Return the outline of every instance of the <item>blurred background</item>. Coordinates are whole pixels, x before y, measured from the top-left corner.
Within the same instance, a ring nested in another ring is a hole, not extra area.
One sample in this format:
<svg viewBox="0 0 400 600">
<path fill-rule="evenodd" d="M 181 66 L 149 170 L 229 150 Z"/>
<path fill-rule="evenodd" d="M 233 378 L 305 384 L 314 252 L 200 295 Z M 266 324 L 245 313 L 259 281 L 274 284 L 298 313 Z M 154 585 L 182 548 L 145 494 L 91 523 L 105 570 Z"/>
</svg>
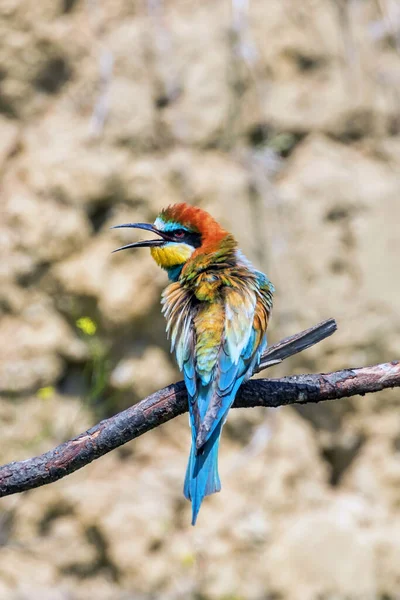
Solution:
<svg viewBox="0 0 400 600">
<path fill-rule="evenodd" d="M 159 301 L 167 279 L 146 250 L 110 255 L 116 246 L 138 239 L 128 231 L 109 231 L 111 225 L 129 221 L 152 221 L 162 207 L 181 200 L 206 208 L 235 234 L 248 257 L 271 278 L 277 289 L 269 337 L 271 343 L 329 317 L 337 318 L 339 330 L 331 339 L 269 371 L 268 376 L 356 367 L 400 358 L 400 0 L 53 0 L 0 0 L 0 388 L 1 464 L 41 453 L 180 377 L 169 353 Z M 0 501 L 0 600 L 170 600 L 400 600 L 400 394 L 399 390 L 312 406 L 232 411 L 224 432 L 219 464 L 224 490 L 204 502 L 196 528 L 190 527 L 190 506 L 181 493 L 190 439 L 186 414 L 55 484 Z"/>
</svg>

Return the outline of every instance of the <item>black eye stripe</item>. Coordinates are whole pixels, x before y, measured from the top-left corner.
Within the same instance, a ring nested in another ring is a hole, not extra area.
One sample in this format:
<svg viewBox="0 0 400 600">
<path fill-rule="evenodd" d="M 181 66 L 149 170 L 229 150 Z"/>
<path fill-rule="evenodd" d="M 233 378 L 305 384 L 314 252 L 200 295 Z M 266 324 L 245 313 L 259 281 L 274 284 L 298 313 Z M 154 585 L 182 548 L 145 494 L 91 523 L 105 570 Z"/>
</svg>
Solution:
<svg viewBox="0 0 400 600">
<path fill-rule="evenodd" d="M 182 243 L 186 243 L 196 248 L 201 247 L 201 235 L 196 232 L 190 232 L 184 229 L 176 229 L 170 232 L 171 236 L 177 241 Z"/>
</svg>

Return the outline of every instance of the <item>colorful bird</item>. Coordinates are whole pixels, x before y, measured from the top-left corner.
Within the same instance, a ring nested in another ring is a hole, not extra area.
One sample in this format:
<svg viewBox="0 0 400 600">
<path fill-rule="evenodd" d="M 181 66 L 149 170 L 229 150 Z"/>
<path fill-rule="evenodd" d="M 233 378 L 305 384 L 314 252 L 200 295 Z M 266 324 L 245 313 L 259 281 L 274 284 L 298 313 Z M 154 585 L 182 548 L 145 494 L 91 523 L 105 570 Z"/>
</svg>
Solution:
<svg viewBox="0 0 400 600">
<path fill-rule="evenodd" d="M 195 524 L 203 498 L 221 489 L 218 471 L 218 450 L 222 427 L 239 388 L 253 373 L 267 344 L 266 330 L 272 306 L 273 285 L 265 275 L 255 269 L 238 248 L 236 240 L 205 211 L 180 202 L 163 210 L 153 224 L 133 223 L 115 226 L 143 229 L 157 234 L 158 238 L 126 245 L 116 251 L 132 248 L 149 247 L 153 258 L 166 271 L 171 282 L 162 293 L 162 311 L 167 321 L 167 333 L 171 339 L 171 351 L 175 350 L 178 365 L 183 374 L 188 394 L 192 442 L 184 485 L 184 494 L 192 503 L 192 524 Z"/>
</svg>

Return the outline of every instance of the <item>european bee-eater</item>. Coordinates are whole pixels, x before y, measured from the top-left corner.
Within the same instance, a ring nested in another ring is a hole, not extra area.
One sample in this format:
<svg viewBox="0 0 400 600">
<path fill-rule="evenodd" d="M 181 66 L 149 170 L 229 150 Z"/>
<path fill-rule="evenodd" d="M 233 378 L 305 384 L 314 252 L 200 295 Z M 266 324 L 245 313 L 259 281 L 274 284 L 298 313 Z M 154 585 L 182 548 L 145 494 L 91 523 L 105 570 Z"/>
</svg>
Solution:
<svg viewBox="0 0 400 600">
<path fill-rule="evenodd" d="M 155 233 L 159 238 L 126 245 L 116 251 L 131 248 L 150 247 L 151 254 L 158 265 L 165 269 L 171 282 L 162 293 L 162 309 L 167 321 L 167 333 L 171 339 L 171 351 L 175 350 L 178 365 L 183 374 L 188 394 L 192 442 L 184 485 L 184 494 L 192 503 L 192 522 L 194 526 L 204 496 L 220 491 L 221 486 L 218 471 L 218 449 L 222 428 L 240 385 L 252 375 L 267 344 L 266 330 L 272 305 L 273 285 L 264 274 L 256 270 L 239 249 L 233 236 L 225 230 L 204 210 L 182 203 L 167 207 L 159 214 L 154 224 L 132 223 L 115 226 L 143 229 Z"/>
</svg>

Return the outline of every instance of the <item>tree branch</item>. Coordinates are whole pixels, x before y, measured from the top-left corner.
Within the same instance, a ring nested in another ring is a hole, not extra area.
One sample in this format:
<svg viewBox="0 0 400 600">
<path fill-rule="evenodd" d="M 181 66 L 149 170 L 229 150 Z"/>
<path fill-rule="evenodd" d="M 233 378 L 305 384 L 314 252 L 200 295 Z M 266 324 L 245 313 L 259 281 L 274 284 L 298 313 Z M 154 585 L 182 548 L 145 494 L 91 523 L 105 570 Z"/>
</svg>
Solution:
<svg viewBox="0 0 400 600">
<path fill-rule="evenodd" d="M 22 461 L 10 463 L 0 468 L 0 497 L 24 491 L 53 482 L 83 467 L 103 455 L 133 439 L 187 411 L 187 396 L 184 382 L 178 382 L 159 391 L 124 411 L 99 423 L 84 433 L 39 456 Z M 249 381 L 241 387 L 233 407 L 252 407 L 256 406 L 275 407 L 296 403 L 318 402 L 324 400 L 335 399 L 374 392 L 387 388 L 400 386 L 400 361 L 363 368 L 349 369 L 327 374 L 301 375 L 286 377 L 279 379 L 260 379 Z M 310 329 L 288 338 L 269 348 L 262 358 L 260 370 L 278 362 L 317 343 L 337 330 L 335 321 L 331 319 Z"/>
</svg>

